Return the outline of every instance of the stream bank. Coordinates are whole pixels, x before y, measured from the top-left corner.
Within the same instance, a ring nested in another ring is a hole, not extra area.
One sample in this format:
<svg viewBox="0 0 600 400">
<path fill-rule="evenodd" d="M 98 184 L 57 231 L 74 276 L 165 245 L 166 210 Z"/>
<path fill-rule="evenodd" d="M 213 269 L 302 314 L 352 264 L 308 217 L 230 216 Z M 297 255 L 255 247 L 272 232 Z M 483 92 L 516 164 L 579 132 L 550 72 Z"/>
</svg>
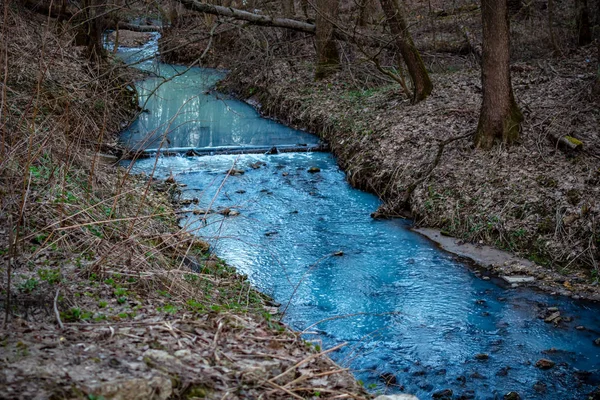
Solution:
<svg viewBox="0 0 600 400">
<path fill-rule="evenodd" d="M 280 398 L 284 396 L 311 396 L 324 385 L 322 397 L 370 398 L 349 373 L 333 363 L 323 350 L 310 346 L 278 321 L 269 299 L 254 290 L 245 279 L 212 254 L 207 244 L 179 228 L 171 197 L 181 189 L 177 184 L 129 174 L 111 163 L 112 156 L 97 153 L 115 147 L 117 133 L 135 116 L 138 104 L 132 86 L 136 76 L 118 60 L 109 56 L 106 63 L 90 64 L 82 48 L 74 46 L 61 23 L 23 9 L 13 2 L 7 9 L 0 42 L 7 55 L 6 97 L 0 164 L 0 249 L 3 320 L 7 308 L 9 316 L 0 329 L 0 399 L 60 398 L 85 399 L 250 398 Z M 14 232 L 18 232 L 17 246 L 10 245 Z"/>
</svg>

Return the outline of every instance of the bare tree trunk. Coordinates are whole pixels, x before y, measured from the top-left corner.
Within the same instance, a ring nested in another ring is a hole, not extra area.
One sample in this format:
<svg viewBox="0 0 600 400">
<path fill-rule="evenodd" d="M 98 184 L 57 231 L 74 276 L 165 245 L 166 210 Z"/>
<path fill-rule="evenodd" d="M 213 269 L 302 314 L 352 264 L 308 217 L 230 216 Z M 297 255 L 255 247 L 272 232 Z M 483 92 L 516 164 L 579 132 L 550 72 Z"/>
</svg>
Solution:
<svg viewBox="0 0 600 400">
<path fill-rule="evenodd" d="M 315 75 L 315 79 L 319 80 L 328 76 L 338 70 L 340 65 L 339 54 L 334 38 L 334 27 L 332 22 L 337 14 L 339 8 L 339 4 L 338 0 L 317 0 L 316 35 L 317 61 Z"/>
<path fill-rule="evenodd" d="M 506 0 L 482 0 L 483 42 L 482 76 L 483 100 L 478 126 L 474 139 L 477 148 L 488 149 L 492 147 L 495 141 L 500 140 L 506 144 L 513 144 L 519 137 L 520 127 L 523 117 L 516 103 L 512 89 L 510 73 L 510 48 L 508 10 Z"/>
<path fill-rule="evenodd" d="M 358 26 L 365 27 L 369 22 L 369 16 L 371 16 L 373 12 L 372 1 L 373 0 L 362 0 L 362 3 L 359 3 L 359 13 L 358 20 L 357 22 Z"/>
<path fill-rule="evenodd" d="M 291 17 L 295 15 L 294 0 L 282 0 L 283 2 L 283 13 L 285 17 Z"/>
<path fill-rule="evenodd" d="M 597 63 L 598 63 L 597 68 L 596 80 L 592 89 L 592 95 L 595 97 L 596 101 L 600 102 L 600 40 L 598 40 Z"/>
<path fill-rule="evenodd" d="M 580 46 L 590 44 L 592 41 L 592 34 L 590 26 L 590 18 L 588 4 L 588 0 L 576 0 L 577 6 L 576 26 L 578 37 L 578 43 Z"/>
<path fill-rule="evenodd" d="M 307 20 L 309 19 L 308 6 L 308 0 L 301 0 L 301 7 L 303 14 Z"/>
<path fill-rule="evenodd" d="M 553 27 L 554 23 L 553 19 L 554 11 L 554 0 L 548 0 L 548 20 L 550 40 L 553 48 L 553 52 L 555 56 L 560 56 L 562 53 L 559 46 L 555 36 Z"/>
<path fill-rule="evenodd" d="M 85 29 L 84 40 L 86 42 L 88 57 L 93 60 L 98 60 L 104 58 L 106 54 L 102 44 L 102 36 L 105 26 L 105 19 L 104 15 L 105 7 L 101 0 L 85 0 L 82 2 L 83 8 L 83 13 L 85 20 L 83 27 Z"/>
<path fill-rule="evenodd" d="M 406 23 L 396 0 L 380 0 L 381 5 L 391 32 L 396 38 L 396 43 L 405 62 L 414 87 L 413 104 L 423 100 L 431 93 L 433 87 L 419 52 L 416 48 L 407 27 Z"/>
</svg>

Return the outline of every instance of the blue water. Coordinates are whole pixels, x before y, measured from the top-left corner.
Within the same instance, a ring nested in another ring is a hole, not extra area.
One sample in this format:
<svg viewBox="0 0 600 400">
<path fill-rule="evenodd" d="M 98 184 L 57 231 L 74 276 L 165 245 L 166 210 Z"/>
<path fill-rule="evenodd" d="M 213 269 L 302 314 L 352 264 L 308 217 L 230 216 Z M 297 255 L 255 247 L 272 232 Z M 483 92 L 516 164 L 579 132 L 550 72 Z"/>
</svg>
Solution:
<svg viewBox="0 0 600 400">
<path fill-rule="evenodd" d="M 351 188 L 330 153 L 290 153 L 274 155 L 224 155 L 204 157 L 162 157 L 137 161 L 133 171 L 150 173 L 156 166 L 156 177 L 173 176 L 187 186 L 182 197 L 199 199 L 180 223 L 212 243 L 216 253 L 247 275 L 252 283 L 280 303 L 285 322 L 325 348 L 344 342 L 349 344 L 331 355 L 338 363 L 351 368 L 370 390 L 390 393 L 403 391 L 427 400 L 436 391 L 452 388 L 455 398 L 495 399 L 515 390 L 525 399 L 582 399 L 600 383 L 600 348 L 592 343 L 600 334 L 599 306 L 539 293 L 525 288 L 507 289 L 476 277 L 468 267 L 409 229 L 409 223 L 400 220 L 376 221 L 369 216 L 381 203 L 375 196 Z M 176 143 L 214 143 L 215 137 L 230 145 L 246 145 L 257 139 L 263 144 L 315 143 L 318 139 L 259 117 L 244 104 L 230 99 L 218 101 L 219 94 L 201 95 L 223 72 L 196 68 L 166 83 L 162 97 L 147 101 L 148 112 L 122 138 L 139 147 L 134 131 L 162 131 L 183 99 L 207 96 L 177 121 L 180 126 L 204 126 L 210 121 L 213 134 L 192 129 L 188 139 L 184 130 L 174 136 Z M 574 320 L 555 327 L 538 317 L 552 306 Z M 236 217 L 214 213 L 192 214 L 193 209 L 218 210 L 226 208 L 240 212 Z M 558 364 L 545 372 L 533 366 L 539 358 L 549 358 Z M 380 376 L 386 372 L 395 376 L 398 385 L 386 386 Z M 159 77 L 140 83 L 140 89 L 155 86 Z M 245 171 L 240 175 L 225 174 L 231 168 Z M 487 360 L 474 359 L 479 352 L 490 356 Z M 235 110 L 247 110 L 242 119 Z M 319 172 L 309 173 L 310 167 L 320 168 Z M 211 102 L 220 104 L 225 108 L 211 107 Z M 157 64 L 163 71 L 172 67 Z"/>
</svg>

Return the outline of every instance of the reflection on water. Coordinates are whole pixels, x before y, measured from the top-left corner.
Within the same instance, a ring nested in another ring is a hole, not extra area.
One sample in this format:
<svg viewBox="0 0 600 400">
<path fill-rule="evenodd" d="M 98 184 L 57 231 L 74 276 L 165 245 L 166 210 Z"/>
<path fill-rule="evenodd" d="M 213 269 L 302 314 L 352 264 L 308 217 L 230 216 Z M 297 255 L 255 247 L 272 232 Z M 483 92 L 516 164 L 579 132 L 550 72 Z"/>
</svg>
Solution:
<svg viewBox="0 0 600 400">
<path fill-rule="evenodd" d="M 162 157 L 137 161 L 133 171 L 150 172 L 156 167 L 158 178 L 172 175 L 187 186 L 183 196 L 200 199 L 196 208 L 233 208 L 242 214 L 229 218 L 219 214 L 195 215 L 192 209 L 180 223 L 211 242 L 217 254 L 249 276 L 252 283 L 281 303 L 285 321 L 298 330 L 307 330 L 306 339 L 320 341 L 326 348 L 347 341 L 348 345 L 331 356 L 342 365 L 348 367 L 374 391 L 416 393 L 422 400 L 443 389 L 452 389 L 455 398 L 498 399 L 510 391 L 518 391 L 523 399 L 582 399 L 600 383 L 600 348 L 592 343 L 600 334 L 599 306 L 520 289 L 504 289 L 489 281 L 482 281 L 460 263 L 408 229 L 404 221 L 375 221 L 368 215 L 381 204 L 375 196 L 350 188 L 331 154 L 316 153 L 196 157 Z M 145 105 L 149 110 L 123 136 L 133 147 L 140 147 L 146 134 L 156 132 L 143 146 L 157 146 L 166 131 L 170 146 L 200 146 L 314 143 L 315 137 L 263 120 L 243 103 L 202 93 L 220 76 L 218 71 L 195 69 L 192 73 L 165 83 Z M 571 319 L 556 327 L 538 318 L 550 307 L 558 307 L 562 315 Z M 540 370 L 533 365 L 539 358 L 549 358 L 558 364 L 550 370 Z M 145 96 L 160 81 L 155 77 L 140 84 Z M 386 387 L 380 376 L 385 373 L 397 377 L 397 385 Z M 164 76 L 180 71 L 182 67 L 160 66 L 159 72 Z M 224 173 L 233 167 L 246 171 L 243 175 L 229 176 Z M 309 167 L 318 167 L 321 172 L 309 173 Z M 147 62 L 141 68 L 153 69 Z"/>
<path fill-rule="evenodd" d="M 289 144 L 315 144 L 319 142 L 318 137 L 285 126 L 261 117 L 257 111 L 247 104 L 231 99 L 224 95 L 208 91 L 225 75 L 222 71 L 194 67 L 190 68 L 155 62 L 151 59 L 139 64 L 140 68 L 150 72 L 155 76 L 136 84 L 140 97 L 140 103 L 145 110 L 140 116 L 122 135 L 122 141 L 129 147 L 135 149 L 160 149 L 188 147 L 198 148 L 207 147 L 272 145 Z M 141 49 L 123 49 L 118 54 L 127 62 L 132 63 L 152 57 L 156 49 L 157 36 Z"/>
</svg>

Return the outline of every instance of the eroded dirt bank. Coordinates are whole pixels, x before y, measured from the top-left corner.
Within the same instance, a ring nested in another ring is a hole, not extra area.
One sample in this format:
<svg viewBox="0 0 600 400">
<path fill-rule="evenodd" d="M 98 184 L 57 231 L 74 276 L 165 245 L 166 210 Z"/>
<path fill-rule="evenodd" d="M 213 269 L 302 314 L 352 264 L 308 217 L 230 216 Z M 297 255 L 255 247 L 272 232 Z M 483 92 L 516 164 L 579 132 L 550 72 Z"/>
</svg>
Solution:
<svg viewBox="0 0 600 400">
<path fill-rule="evenodd" d="M 323 397 L 369 398 L 349 372 L 335 365 L 317 345 L 309 345 L 279 322 L 268 299 L 251 288 L 246 280 L 210 253 L 208 245 L 177 227 L 177 213 L 172 203 L 179 189 L 177 184 L 133 176 L 112 164 L 117 157 L 102 153 L 114 148 L 116 132 L 135 116 L 137 104 L 132 86 L 135 76 L 119 61 L 109 56 L 106 61 L 89 62 L 83 48 L 72 45 L 69 25 L 22 9 L 14 3 L 7 9 L 0 42 L 7 67 L 2 73 L 2 103 L 0 165 L 0 248 L 3 322 L 0 332 L 0 398 L 15 399 L 45 398 L 128 399 L 208 398 L 214 399 L 312 397 L 317 392 Z"/>
<path fill-rule="evenodd" d="M 464 39 L 454 26 L 454 18 L 460 19 L 476 33 L 479 22 L 478 10 L 472 8 L 457 17 L 440 17 L 436 22 L 437 42 L 432 43 L 430 30 L 425 22 L 413 21 L 415 39 L 423 54 L 434 84 L 433 94 L 425 101 L 413 106 L 402 94 L 399 86 L 376 74 L 372 66 L 346 44 L 339 44 L 346 61 L 338 73 L 322 81 L 314 82 L 314 45 L 312 36 L 246 26 L 243 36 L 225 27 L 217 36 L 207 54 L 204 65 L 228 68 L 230 72 L 220 88 L 257 105 L 264 114 L 318 134 L 328 141 L 352 185 L 377 194 L 385 203 L 375 214 L 381 217 L 411 215 L 417 226 L 437 228 L 446 234 L 476 245 L 485 244 L 512 252 L 535 263 L 535 268 L 520 272 L 535 274 L 545 288 L 568 295 L 595 299 L 599 294 L 600 196 L 600 108 L 590 95 L 595 72 L 595 46 L 575 48 L 568 41 L 568 27 L 556 28 L 565 36 L 563 57 L 553 57 L 539 25 L 530 21 L 513 21 L 513 63 L 511 69 L 515 94 L 525 117 L 520 144 L 509 148 L 498 146 L 489 152 L 473 150 L 470 134 L 475 131 L 481 99 L 480 73 L 477 58 L 464 50 Z M 187 20 L 186 24 L 165 32 L 161 45 L 168 61 L 186 62 L 200 56 L 208 42 L 201 40 L 209 28 Z M 584 143 L 580 150 L 572 151 L 559 146 L 554 138 L 569 135 Z M 493 268 L 499 273 L 515 273 L 517 265 L 498 265 Z M 441 143 L 464 136 L 445 145 L 438 164 L 433 168 Z M 166 52 L 182 44 L 184 39 L 197 38 L 194 44 Z M 419 14 L 419 5 L 410 3 L 414 14 Z"/>
</svg>

